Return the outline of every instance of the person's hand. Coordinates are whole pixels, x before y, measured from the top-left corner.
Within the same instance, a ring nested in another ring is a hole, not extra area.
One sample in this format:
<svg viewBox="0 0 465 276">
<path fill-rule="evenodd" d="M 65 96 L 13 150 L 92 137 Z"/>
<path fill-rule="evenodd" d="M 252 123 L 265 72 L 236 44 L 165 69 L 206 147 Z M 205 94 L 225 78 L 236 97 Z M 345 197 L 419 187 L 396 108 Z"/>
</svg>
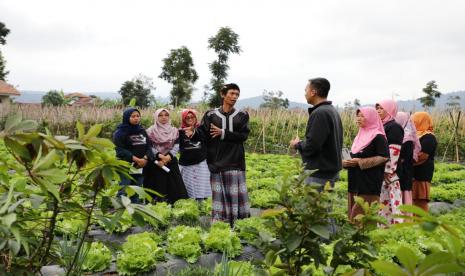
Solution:
<svg viewBox="0 0 465 276">
<path fill-rule="evenodd" d="M 186 136 L 189 138 L 191 138 L 192 137 L 194 133 L 194 129 L 192 125 L 191 127 L 189 127 L 183 128 L 184 131 Z"/>
<path fill-rule="evenodd" d="M 393 174 L 388 173 L 384 173 L 384 180 L 386 183 L 390 183 L 391 182 L 390 179 L 391 178 Z"/>
<path fill-rule="evenodd" d="M 133 156 L 133 160 L 136 164 L 138 168 L 142 168 L 145 167 L 146 163 L 147 165 L 147 160 Z"/>
<path fill-rule="evenodd" d="M 159 154 L 159 157 L 161 160 L 165 165 L 168 164 L 171 160 L 171 156 L 169 154 L 165 155 Z"/>
<path fill-rule="evenodd" d="M 355 167 L 359 166 L 359 163 L 358 163 L 360 159 L 358 158 L 352 158 L 354 159 L 344 160 L 343 159 L 342 164 L 344 168 Z"/>
<path fill-rule="evenodd" d="M 299 137 L 296 137 L 296 138 L 290 141 L 290 147 L 293 149 L 295 149 L 296 145 L 301 141 Z"/>
<path fill-rule="evenodd" d="M 223 131 L 223 130 L 213 124 L 210 124 L 210 134 L 212 138 L 214 138 L 222 135 Z"/>
<path fill-rule="evenodd" d="M 158 160 L 157 164 L 156 165 L 161 168 L 164 166 L 165 166 L 165 164 L 162 160 Z"/>
</svg>

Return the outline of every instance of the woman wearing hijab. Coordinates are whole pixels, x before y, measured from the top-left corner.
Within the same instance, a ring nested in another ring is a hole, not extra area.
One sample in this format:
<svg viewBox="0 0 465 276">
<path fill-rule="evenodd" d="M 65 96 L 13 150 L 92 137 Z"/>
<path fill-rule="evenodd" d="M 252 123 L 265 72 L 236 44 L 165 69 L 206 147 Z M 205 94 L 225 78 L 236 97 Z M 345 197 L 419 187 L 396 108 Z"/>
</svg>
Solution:
<svg viewBox="0 0 465 276">
<path fill-rule="evenodd" d="M 137 169 L 139 169 L 137 173 L 133 173 L 129 174 L 135 179 L 135 182 L 127 178 L 122 176 L 120 186 L 132 185 L 143 186 L 143 180 L 142 167 L 144 171 L 149 160 L 153 160 L 153 155 L 151 151 L 151 146 L 150 142 L 147 138 L 147 134 L 143 127 L 140 124 L 140 111 L 134 108 L 130 108 L 124 111 L 122 123 L 117 128 L 113 135 L 113 141 L 116 146 L 116 155 L 118 159 L 124 160 L 132 164 Z M 134 202 L 138 202 L 137 195 L 130 199 Z"/>
<path fill-rule="evenodd" d="M 154 123 L 147 131 L 148 136 L 152 144 L 152 151 L 157 164 L 151 164 L 146 171 L 144 183 L 147 188 L 151 188 L 165 197 L 156 199 L 166 201 L 171 204 L 175 202 L 179 199 L 183 199 L 187 198 L 187 193 L 180 173 L 176 156 L 178 149 L 178 138 L 179 134 L 178 129 L 172 126 L 170 120 L 170 115 L 168 109 L 157 109 L 154 115 Z"/>
<path fill-rule="evenodd" d="M 393 224 L 402 222 L 402 219 L 393 217 L 393 216 L 402 214 L 399 208 L 402 203 L 402 194 L 399 179 L 397 172 L 402 165 L 398 165 L 399 158 L 404 137 L 404 129 L 395 120 L 397 113 L 397 103 L 393 100 L 384 100 L 376 103 L 376 109 L 382 121 L 387 139 L 389 148 L 389 155 L 390 159 L 386 164 L 385 169 L 384 180 L 381 191 L 380 197 L 380 201 L 385 207 L 380 211 L 380 215 L 386 218 L 389 224 Z"/>
<path fill-rule="evenodd" d="M 353 219 L 358 215 L 363 213 L 363 209 L 358 205 L 354 203 L 354 196 L 362 197 L 365 201 L 370 203 L 379 201 L 384 174 L 384 165 L 388 159 L 389 155 L 388 147 L 386 137 L 382 123 L 376 111 L 373 107 L 364 107 L 357 110 L 357 123 L 359 127 L 358 133 L 353 142 L 351 149 L 351 155 L 352 159 L 343 161 L 343 167 L 348 169 L 348 177 L 349 199 L 348 197 L 349 220 L 353 222 Z"/>
<path fill-rule="evenodd" d="M 434 171 L 434 159 L 437 146 L 437 142 L 433 130 L 433 124 L 431 116 L 425 112 L 417 112 L 412 115 L 412 120 L 416 128 L 421 146 L 421 150 L 418 155 L 418 160 L 414 164 L 414 177 L 412 190 L 413 204 L 428 212 L 428 204 L 430 196 L 430 185 Z"/>
<path fill-rule="evenodd" d="M 185 133 L 184 128 L 193 127 L 195 128 L 199 126 L 195 110 L 190 109 L 185 109 L 182 113 L 182 119 L 181 128 L 179 132 L 179 139 L 180 157 L 179 161 L 181 174 L 188 193 L 189 197 L 200 201 L 212 196 L 212 192 L 210 182 L 210 172 L 206 161 L 207 155 L 206 147 L 200 140 L 193 137 L 188 137 Z"/>
<path fill-rule="evenodd" d="M 395 119 L 397 123 L 403 127 L 404 131 L 404 135 L 402 147 L 400 152 L 399 161 L 399 168 L 397 171 L 399 178 L 402 194 L 403 204 L 409 205 L 413 204 L 412 197 L 413 167 L 414 162 L 418 161 L 418 153 L 420 152 L 421 146 L 418 138 L 416 134 L 416 129 L 413 123 L 410 118 L 410 114 L 405 112 L 398 112 Z"/>
</svg>

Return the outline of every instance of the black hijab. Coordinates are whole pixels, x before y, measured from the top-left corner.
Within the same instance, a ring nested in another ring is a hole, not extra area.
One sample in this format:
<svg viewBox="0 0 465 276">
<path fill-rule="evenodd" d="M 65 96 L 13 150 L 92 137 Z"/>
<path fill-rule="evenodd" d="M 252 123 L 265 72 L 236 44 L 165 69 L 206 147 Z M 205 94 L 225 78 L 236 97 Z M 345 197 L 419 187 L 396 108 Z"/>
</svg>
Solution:
<svg viewBox="0 0 465 276">
<path fill-rule="evenodd" d="M 140 110 L 133 108 L 129 108 L 129 109 L 124 110 L 122 123 L 117 126 L 117 129 L 114 134 L 114 139 L 124 136 L 132 135 L 141 133 L 145 130 L 144 129 L 140 124 L 136 125 L 132 125 L 129 120 L 132 113 L 136 111 L 140 114 Z"/>
</svg>

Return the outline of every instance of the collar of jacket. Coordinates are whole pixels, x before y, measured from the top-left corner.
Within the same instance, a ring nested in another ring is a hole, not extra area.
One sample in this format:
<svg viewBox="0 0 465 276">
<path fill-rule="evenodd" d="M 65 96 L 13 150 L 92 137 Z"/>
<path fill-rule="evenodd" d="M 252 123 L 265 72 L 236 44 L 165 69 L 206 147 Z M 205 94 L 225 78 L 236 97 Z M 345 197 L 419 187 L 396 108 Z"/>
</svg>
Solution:
<svg viewBox="0 0 465 276">
<path fill-rule="evenodd" d="M 323 105 L 330 105 L 333 103 L 330 101 L 324 101 L 312 107 L 308 108 L 308 111 L 309 115 L 315 110 L 319 107 Z"/>
</svg>

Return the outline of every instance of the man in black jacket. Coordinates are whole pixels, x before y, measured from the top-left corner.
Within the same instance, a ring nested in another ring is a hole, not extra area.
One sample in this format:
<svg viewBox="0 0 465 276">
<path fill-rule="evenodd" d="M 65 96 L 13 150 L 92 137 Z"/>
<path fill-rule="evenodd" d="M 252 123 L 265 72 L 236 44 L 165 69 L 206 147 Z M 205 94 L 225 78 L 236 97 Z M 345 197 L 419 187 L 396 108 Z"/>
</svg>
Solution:
<svg viewBox="0 0 465 276">
<path fill-rule="evenodd" d="M 223 86 L 220 91 L 223 102 L 223 106 L 207 111 L 204 115 L 200 126 L 195 129 L 194 133 L 189 129 L 185 129 L 186 135 L 198 137 L 206 144 L 207 150 L 207 162 L 211 175 L 210 180 L 212 188 L 212 221 L 224 221 L 233 225 L 235 220 L 250 217 L 250 207 L 245 178 L 245 156 L 244 143 L 247 139 L 249 134 L 249 116 L 247 112 L 235 108 L 234 106 L 240 94 L 239 86 L 232 83 Z"/>
<path fill-rule="evenodd" d="M 305 89 L 305 95 L 307 102 L 314 106 L 308 109 L 309 117 L 304 140 L 300 140 L 298 137 L 290 141 L 290 147 L 298 150 L 302 157 L 306 170 L 318 170 L 306 179 L 306 183 L 321 184 L 320 192 L 328 181 L 332 187 L 339 176 L 339 172 L 342 168 L 342 159 L 341 154 L 343 139 L 343 132 L 341 119 L 337 111 L 327 99 L 328 93 L 330 89 L 330 84 L 328 80 L 323 78 L 310 79 Z"/>
</svg>

